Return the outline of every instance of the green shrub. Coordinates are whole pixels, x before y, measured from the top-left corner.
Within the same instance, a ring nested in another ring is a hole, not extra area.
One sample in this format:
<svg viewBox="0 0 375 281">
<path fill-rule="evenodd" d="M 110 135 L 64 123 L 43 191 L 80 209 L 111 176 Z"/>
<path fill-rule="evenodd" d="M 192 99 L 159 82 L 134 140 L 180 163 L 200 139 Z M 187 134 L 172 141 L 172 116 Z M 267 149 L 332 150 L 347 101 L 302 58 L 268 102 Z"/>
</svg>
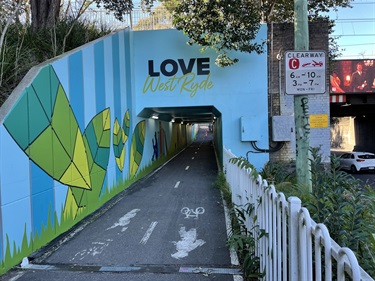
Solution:
<svg viewBox="0 0 375 281">
<path fill-rule="evenodd" d="M 327 227 L 330 233 L 332 239 L 336 241 L 340 246 L 350 248 L 356 255 L 361 267 L 371 275 L 374 276 L 375 270 L 375 261 L 373 257 L 375 253 L 375 248 L 373 242 L 373 233 L 375 233 L 374 220 L 374 212 L 375 208 L 373 202 L 375 196 L 375 192 L 367 186 L 362 187 L 359 180 L 356 179 L 351 175 L 344 172 L 339 169 L 339 159 L 335 156 L 330 157 L 330 168 L 326 169 L 322 163 L 322 157 L 319 152 L 319 149 L 311 149 L 312 161 L 311 159 L 312 191 L 311 196 L 305 196 L 311 199 L 304 202 L 310 213 L 312 218 L 318 223 L 324 223 Z"/>
<path fill-rule="evenodd" d="M 331 238 L 341 246 L 350 248 L 356 255 L 361 267 L 371 275 L 375 277 L 375 237 L 374 239 L 375 228 L 374 219 L 375 207 L 373 203 L 375 198 L 375 192 L 368 186 L 363 187 L 360 182 L 351 175 L 339 169 L 339 159 L 335 156 L 330 156 L 330 164 L 328 167 L 323 163 L 319 148 L 311 148 L 311 158 L 312 192 L 309 191 L 307 187 L 295 184 L 291 185 L 284 185 L 276 184 L 275 186 L 279 192 L 283 192 L 287 197 L 292 196 L 296 196 L 300 198 L 304 207 L 308 209 L 313 220 L 318 223 L 323 223 L 328 228 Z M 280 178 L 276 172 L 274 178 Z M 280 171 L 277 169 L 272 171 Z"/>
<path fill-rule="evenodd" d="M 37 32 L 33 32 L 30 26 L 17 23 L 11 24 L 6 33 L 3 47 L 0 51 L 0 106 L 2 105 L 30 68 L 54 57 L 90 42 L 107 34 L 111 31 L 109 28 L 101 27 L 97 28 L 94 24 L 87 21 L 74 21 L 74 19 L 68 18 L 60 21 L 54 29 L 41 30 Z M 2 30 L 2 24 L 5 24 L 0 22 L 0 30 Z"/>
<path fill-rule="evenodd" d="M 258 229 L 258 227 L 248 230 L 246 227 L 246 217 L 251 216 L 254 210 L 254 206 L 251 204 L 247 204 L 244 206 L 237 206 L 232 204 L 232 196 L 229 185 L 226 180 L 224 173 L 220 172 L 215 181 L 214 186 L 219 189 L 230 210 L 231 220 L 231 231 L 227 241 L 228 246 L 235 250 L 239 257 L 243 271 L 243 274 L 246 280 L 260 280 L 258 279 L 264 276 L 260 269 L 260 260 L 255 254 L 255 249 L 257 246 L 258 239 L 265 235 L 264 231 Z"/>
<path fill-rule="evenodd" d="M 235 218 L 232 224 L 232 230 L 227 241 L 227 245 L 233 248 L 237 253 L 243 269 L 243 273 L 245 280 L 258 280 L 265 276 L 260 267 L 260 258 L 256 254 L 256 249 L 259 245 L 259 239 L 267 235 L 263 229 L 259 229 L 259 227 L 256 223 L 256 217 L 254 217 L 254 227 L 249 230 L 246 226 L 246 218 L 251 218 L 255 209 L 253 204 L 248 203 L 243 206 L 235 206 L 232 209 L 232 217 Z"/>
<path fill-rule="evenodd" d="M 286 193 L 290 192 L 293 186 L 296 182 L 295 165 L 295 161 L 286 162 L 284 161 L 274 161 L 272 162 L 267 162 L 264 166 L 260 173 L 263 179 L 267 180 L 268 184 L 272 184 L 280 191 Z"/>
<path fill-rule="evenodd" d="M 229 208 L 233 207 L 232 206 L 231 204 L 232 202 L 231 193 L 229 185 L 226 180 L 225 174 L 223 172 L 219 172 L 219 173 L 214 183 L 214 187 L 220 190 L 222 194 L 223 198 L 226 202 L 227 203 Z"/>
</svg>

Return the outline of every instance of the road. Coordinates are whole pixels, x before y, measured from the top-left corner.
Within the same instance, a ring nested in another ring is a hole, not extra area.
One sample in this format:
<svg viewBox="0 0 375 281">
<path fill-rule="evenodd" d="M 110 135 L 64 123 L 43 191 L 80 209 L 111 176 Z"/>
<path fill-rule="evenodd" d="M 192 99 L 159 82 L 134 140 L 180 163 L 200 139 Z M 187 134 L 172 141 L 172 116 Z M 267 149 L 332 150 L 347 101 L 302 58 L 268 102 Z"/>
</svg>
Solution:
<svg viewBox="0 0 375 281">
<path fill-rule="evenodd" d="M 63 239 L 38 255 L 21 269 L 12 270 L 0 280 L 19 281 L 77 281 L 110 281 L 114 280 L 141 281 L 187 280 L 200 281 L 213 279 L 217 281 L 232 281 L 241 271 L 232 264 L 230 253 L 226 245 L 227 233 L 225 212 L 219 190 L 213 187 L 218 171 L 214 150 L 211 142 L 212 138 L 211 134 L 206 135 L 207 129 L 199 131 L 195 142 L 152 175 L 136 184 L 118 197 L 112 207 L 102 213 L 94 220 L 88 222 L 80 229 L 74 230 L 67 235 L 68 239 Z"/>
<path fill-rule="evenodd" d="M 374 190 L 375 190 L 375 173 L 369 172 L 361 172 L 359 173 L 351 174 L 354 178 L 359 179 L 363 185 L 367 184 L 368 185 Z"/>
</svg>

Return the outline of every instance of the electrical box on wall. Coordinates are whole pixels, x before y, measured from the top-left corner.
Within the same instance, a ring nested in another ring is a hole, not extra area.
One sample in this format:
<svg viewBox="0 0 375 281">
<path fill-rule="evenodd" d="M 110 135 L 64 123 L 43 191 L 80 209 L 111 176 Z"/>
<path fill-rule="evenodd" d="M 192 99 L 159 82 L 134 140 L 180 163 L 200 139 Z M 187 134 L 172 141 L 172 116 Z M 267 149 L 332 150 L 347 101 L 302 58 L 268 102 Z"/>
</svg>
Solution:
<svg viewBox="0 0 375 281">
<path fill-rule="evenodd" d="M 291 141 L 294 135 L 293 133 L 294 127 L 294 116 L 273 116 L 272 119 L 272 141 Z"/>
<path fill-rule="evenodd" d="M 241 141 L 257 141 L 261 140 L 261 126 L 259 121 L 259 117 L 255 116 L 247 116 L 245 117 L 241 117 L 240 124 L 241 122 Z"/>
</svg>

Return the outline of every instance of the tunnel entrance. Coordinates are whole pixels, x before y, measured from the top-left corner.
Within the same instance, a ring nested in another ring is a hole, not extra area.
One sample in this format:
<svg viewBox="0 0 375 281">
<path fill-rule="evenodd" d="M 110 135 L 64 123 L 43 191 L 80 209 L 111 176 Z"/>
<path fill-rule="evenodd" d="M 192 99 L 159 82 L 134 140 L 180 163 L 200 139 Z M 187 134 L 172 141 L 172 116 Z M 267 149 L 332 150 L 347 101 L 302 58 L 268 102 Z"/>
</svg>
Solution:
<svg viewBox="0 0 375 281">
<path fill-rule="evenodd" d="M 212 140 L 220 165 L 222 164 L 223 146 L 222 119 L 222 113 L 214 106 L 210 105 L 208 106 L 167 107 L 148 107 L 143 109 L 138 115 L 140 117 L 150 119 L 155 119 L 166 122 L 179 123 L 188 126 L 198 124 L 202 130 L 207 130 L 207 135 L 212 136 Z"/>
<path fill-rule="evenodd" d="M 375 145 L 373 141 L 375 134 L 375 126 L 373 121 L 375 117 L 375 98 L 370 94 L 347 94 L 345 102 L 331 102 L 330 105 L 331 127 L 331 149 L 337 150 L 354 151 L 362 151 L 375 152 Z"/>
<path fill-rule="evenodd" d="M 213 106 L 196 106 L 180 107 L 148 107 L 143 109 L 138 115 L 139 117 L 146 118 L 151 118 L 158 119 L 162 121 L 171 122 L 176 122 L 180 123 L 189 124 L 214 123 L 217 118 L 221 117 L 221 113 Z"/>
</svg>

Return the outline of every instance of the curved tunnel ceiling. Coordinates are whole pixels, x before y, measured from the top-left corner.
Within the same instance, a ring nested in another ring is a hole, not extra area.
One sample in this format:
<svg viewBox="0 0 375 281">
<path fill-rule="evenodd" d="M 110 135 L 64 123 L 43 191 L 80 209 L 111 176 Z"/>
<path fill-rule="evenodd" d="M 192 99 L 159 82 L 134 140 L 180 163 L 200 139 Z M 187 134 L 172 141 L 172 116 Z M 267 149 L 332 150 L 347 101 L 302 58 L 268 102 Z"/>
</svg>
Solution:
<svg viewBox="0 0 375 281">
<path fill-rule="evenodd" d="M 188 123 L 192 124 L 199 123 L 211 123 L 216 118 L 220 117 L 221 113 L 213 106 L 195 106 L 191 107 L 152 107 L 144 108 L 138 115 L 139 117 L 146 118 L 151 118 L 158 119 L 164 121 L 170 122 L 172 121 L 180 123 Z"/>
</svg>

